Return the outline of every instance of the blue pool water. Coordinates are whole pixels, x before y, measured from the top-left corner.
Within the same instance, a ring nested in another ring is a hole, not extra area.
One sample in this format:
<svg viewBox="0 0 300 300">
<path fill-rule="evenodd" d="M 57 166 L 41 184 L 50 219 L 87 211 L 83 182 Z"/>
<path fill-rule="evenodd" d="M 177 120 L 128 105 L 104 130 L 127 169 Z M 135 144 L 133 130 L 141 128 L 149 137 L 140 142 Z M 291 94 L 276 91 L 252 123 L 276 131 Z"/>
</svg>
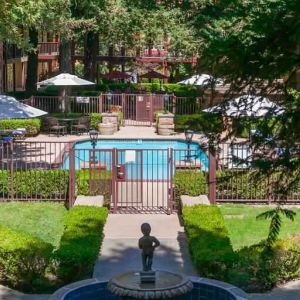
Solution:
<svg viewBox="0 0 300 300">
<path fill-rule="evenodd" d="M 113 160 L 115 159 L 114 165 L 122 165 L 128 179 L 159 180 L 165 180 L 170 178 L 174 173 L 176 165 L 181 164 L 197 164 L 199 170 L 208 170 L 208 160 L 206 155 L 198 143 L 191 143 L 189 152 L 187 143 L 183 141 L 173 140 L 128 140 L 98 140 L 95 152 L 96 161 L 100 162 L 108 170 L 112 170 Z M 92 146 L 89 140 L 82 142 L 78 142 L 74 145 L 75 151 L 75 169 L 79 170 L 84 164 L 88 165 L 90 158 Z M 65 159 L 63 167 L 68 170 L 69 164 L 69 158 Z M 116 149 L 115 154 L 115 158 L 111 149 Z"/>
</svg>

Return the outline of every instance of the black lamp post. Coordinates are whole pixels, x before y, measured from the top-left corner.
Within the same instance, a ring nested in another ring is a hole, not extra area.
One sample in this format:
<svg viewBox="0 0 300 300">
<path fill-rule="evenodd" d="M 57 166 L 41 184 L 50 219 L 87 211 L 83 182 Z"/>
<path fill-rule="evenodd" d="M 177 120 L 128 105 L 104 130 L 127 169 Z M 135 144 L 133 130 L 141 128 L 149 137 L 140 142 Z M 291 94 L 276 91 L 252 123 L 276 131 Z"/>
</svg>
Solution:
<svg viewBox="0 0 300 300">
<path fill-rule="evenodd" d="M 95 163 L 96 161 L 95 148 L 97 144 L 98 135 L 98 131 L 94 129 L 93 129 L 89 131 L 89 135 L 90 137 L 91 143 L 93 150 L 91 157 L 91 162 Z"/>
<path fill-rule="evenodd" d="M 109 91 L 107 94 L 107 100 L 108 108 L 108 112 L 111 112 L 111 108 L 112 98 L 112 93 Z"/>
<path fill-rule="evenodd" d="M 186 160 L 187 162 L 191 162 L 191 158 L 192 156 L 190 152 L 191 151 L 190 148 L 194 134 L 194 131 L 192 130 L 185 130 L 185 137 L 187 144 L 187 153 Z"/>
<path fill-rule="evenodd" d="M 163 97 L 164 103 L 164 112 L 166 115 L 168 111 L 167 107 L 168 109 L 169 101 L 169 97 L 170 97 L 168 93 L 165 93 Z"/>
<path fill-rule="evenodd" d="M 97 143 L 98 135 L 98 131 L 94 129 L 89 131 L 89 135 L 91 140 L 91 144 L 94 150 L 95 148 Z"/>
</svg>

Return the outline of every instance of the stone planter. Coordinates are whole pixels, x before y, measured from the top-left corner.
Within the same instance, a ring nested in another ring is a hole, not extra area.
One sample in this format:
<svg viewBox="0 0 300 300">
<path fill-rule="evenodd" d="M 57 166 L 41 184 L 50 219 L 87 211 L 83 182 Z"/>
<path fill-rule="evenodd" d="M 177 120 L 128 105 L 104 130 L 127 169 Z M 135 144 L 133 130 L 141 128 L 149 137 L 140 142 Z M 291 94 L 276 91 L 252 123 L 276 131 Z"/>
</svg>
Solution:
<svg viewBox="0 0 300 300">
<path fill-rule="evenodd" d="M 101 123 L 98 125 L 98 129 L 101 135 L 113 135 L 115 131 L 115 125 L 111 123 Z"/>
<path fill-rule="evenodd" d="M 109 123 L 113 124 L 114 132 L 118 131 L 119 127 L 118 129 L 118 113 L 103 113 L 101 114 L 102 118 L 102 123 L 105 124 Z"/>
<path fill-rule="evenodd" d="M 167 114 L 161 113 L 160 112 L 157 116 L 158 119 L 157 122 L 158 125 L 173 125 L 174 123 L 174 114 L 170 113 L 165 113 Z"/>
<path fill-rule="evenodd" d="M 161 135 L 166 136 L 174 134 L 175 125 L 163 125 L 159 124 L 157 129 L 158 135 Z"/>
</svg>

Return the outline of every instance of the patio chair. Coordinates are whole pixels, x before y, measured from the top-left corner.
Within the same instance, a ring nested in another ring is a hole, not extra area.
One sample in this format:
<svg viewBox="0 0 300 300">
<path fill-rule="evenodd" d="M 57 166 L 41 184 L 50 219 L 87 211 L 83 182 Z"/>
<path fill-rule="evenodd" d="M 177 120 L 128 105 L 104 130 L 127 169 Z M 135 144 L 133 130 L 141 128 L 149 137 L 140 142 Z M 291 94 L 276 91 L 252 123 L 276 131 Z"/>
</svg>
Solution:
<svg viewBox="0 0 300 300">
<path fill-rule="evenodd" d="M 57 136 L 61 135 L 65 135 L 66 133 L 66 126 L 62 125 L 60 125 L 58 119 L 53 117 L 48 117 L 47 120 L 49 131 L 49 136 L 50 136 L 52 132 L 54 134 L 55 132 Z"/>
<path fill-rule="evenodd" d="M 90 122 L 90 118 L 87 116 L 82 116 L 84 117 L 80 117 L 78 121 L 78 124 L 74 125 L 71 126 L 71 134 L 75 133 L 77 134 L 81 134 L 86 132 L 87 133 L 89 132 Z"/>
</svg>

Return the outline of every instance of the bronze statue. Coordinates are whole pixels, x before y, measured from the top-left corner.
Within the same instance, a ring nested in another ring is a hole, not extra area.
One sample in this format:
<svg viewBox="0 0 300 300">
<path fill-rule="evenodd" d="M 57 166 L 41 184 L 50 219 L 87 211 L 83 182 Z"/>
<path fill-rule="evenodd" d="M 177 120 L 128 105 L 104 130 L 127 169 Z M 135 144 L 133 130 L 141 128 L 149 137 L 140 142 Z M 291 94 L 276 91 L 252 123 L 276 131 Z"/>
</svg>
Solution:
<svg viewBox="0 0 300 300">
<path fill-rule="evenodd" d="M 154 236 L 150 236 L 151 228 L 150 224 L 144 222 L 141 226 L 141 230 L 144 236 L 139 239 L 139 248 L 142 249 L 142 255 L 143 271 L 147 272 L 151 271 L 153 258 L 153 254 L 156 247 L 157 247 L 161 244 L 160 243 Z"/>
</svg>

